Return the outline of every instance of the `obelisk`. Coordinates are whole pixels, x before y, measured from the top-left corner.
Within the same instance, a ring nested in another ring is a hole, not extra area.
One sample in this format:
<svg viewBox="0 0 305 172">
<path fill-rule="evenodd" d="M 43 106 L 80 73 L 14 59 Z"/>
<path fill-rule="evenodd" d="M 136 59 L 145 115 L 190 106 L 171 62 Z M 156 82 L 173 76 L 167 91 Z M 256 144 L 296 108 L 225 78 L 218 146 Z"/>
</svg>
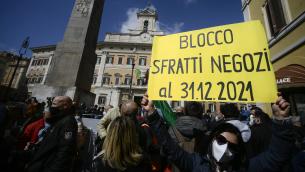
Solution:
<svg viewBox="0 0 305 172">
<path fill-rule="evenodd" d="M 69 96 L 74 100 L 85 102 L 88 104 L 92 104 L 94 102 L 95 94 L 91 93 L 90 90 L 97 56 L 95 52 L 102 14 L 104 4 L 104 0 L 76 0 L 64 35 L 63 41 L 57 44 L 53 59 L 51 63 L 50 68 L 46 77 L 46 81 L 44 85 L 36 86 L 33 91 L 32 95 L 40 99 L 44 99 L 47 97 L 53 97 L 59 95 L 65 95 Z"/>
</svg>

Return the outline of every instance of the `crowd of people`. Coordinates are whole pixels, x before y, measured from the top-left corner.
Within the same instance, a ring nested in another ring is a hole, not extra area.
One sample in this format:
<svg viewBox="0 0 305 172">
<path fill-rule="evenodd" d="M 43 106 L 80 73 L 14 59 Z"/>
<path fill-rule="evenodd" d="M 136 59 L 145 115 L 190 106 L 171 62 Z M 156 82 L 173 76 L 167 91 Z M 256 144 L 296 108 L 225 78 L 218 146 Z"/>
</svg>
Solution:
<svg viewBox="0 0 305 172">
<path fill-rule="evenodd" d="M 284 172 L 293 171 L 298 172 L 305 171 L 305 115 L 297 116 L 290 116 L 290 105 L 281 95 L 272 106 L 273 114 L 268 115 L 258 107 L 253 107 L 248 114 L 249 118 L 247 122 L 243 121 L 245 112 L 239 111 L 235 103 L 221 103 L 220 112 L 216 113 L 204 112 L 201 102 L 185 102 L 184 107 L 177 108 L 173 114 L 176 119 L 174 124 L 168 122 L 162 110 L 153 105 L 157 102 L 150 101 L 148 95 L 144 95 L 140 105 L 131 100 L 125 101 L 118 107 L 100 108 L 96 107 L 86 108 L 83 104 L 79 105 L 66 96 L 58 96 L 48 100 L 44 103 L 40 103 L 33 97 L 23 103 L 7 104 L 0 102 L 0 163 L 0 170 L 6 172 L 14 171 L 25 172 L 59 172 L 78 171 L 115 172 L 119 171 L 132 172 L 141 171 L 164 172 L 206 172 L 275 171 Z M 85 126 L 82 125 L 82 116 L 86 113 L 91 113 L 103 116 L 97 124 L 97 135 L 94 139 L 93 145 L 86 144 L 91 136 Z M 94 148 L 92 155 L 88 155 L 88 149 Z"/>
</svg>

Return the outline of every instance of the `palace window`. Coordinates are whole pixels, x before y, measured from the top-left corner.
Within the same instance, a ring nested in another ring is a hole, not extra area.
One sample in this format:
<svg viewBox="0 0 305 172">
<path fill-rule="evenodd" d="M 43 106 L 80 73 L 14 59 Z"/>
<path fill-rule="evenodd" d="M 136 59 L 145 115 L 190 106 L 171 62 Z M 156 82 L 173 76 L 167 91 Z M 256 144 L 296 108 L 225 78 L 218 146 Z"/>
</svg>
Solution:
<svg viewBox="0 0 305 172">
<path fill-rule="evenodd" d="M 107 56 L 106 60 L 106 64 L 113 64 L 114 58 L 114 56 Z"/>
<path fill-rule="evenodd" d="M 267 30 L 269 30 L 270 37 L 273 37 L 279 33 L 284 26 L 286 26 L 287 22 L 286 24 L 285 16 L 281 0 L 267 0 L 265 5 L 264 8 L 264 13 L 266 22 L 267 28 L 268 26 Z"/>
<path fill-rule="evenodd" d="M 36 83 L 41 83 L 43 79 L 43 76 L 39 76 L 36 81 Z"/>
<path fill-rule="evenodd" d="M 119 57 L 118 60 L 118 64 L 122 64 L 123 58 L 124 57 Z"/>
<path fill-rule="evenodd" d="M 137 84 L 138 86 L 142 86 L 144 82 L 143 81 L 142 77 L 141 79 L 137 79 Z"/>
<path fill-rule="evenodd" d="M 144 66 L 146 66 L 146 57 L 142 56 L 144 57 L 140 57 L 139 60 L 139 65 Z"/>
<path fill-rule="evenodd" d="M 127 59 L 127 64 L 131 65 L 131 63 L 132 65 L 134 60 L 133 56 L 129 56 Z"/>
<path fill-rule="evenodd" d="M 180 101 L 172 101 L 171 103 L 171 107 L 174 108 L 181 106 L 180 105 Z"/>
<path fill-rule="evenodd" d="M 109 85 L 110 81 L 110 76 L 104 76 L 103 79 L 103 84 L 108 85 Z"/>
<path fill-rule="evenodd" d="M 130 85 L 131 81 L 131 76 L 125 76 L 124 84 L 126 85 Z"/>
<path fill-rule="evenodd" d="M 146 20 L 144 21 L 143 30 L 145 32 L 147 32 L 148 28 L 148 24 L 149 24 L 148 20 Z"/>
<path fill-rule="evenodd" d="M 100 64 L 101 62 L 101 57 L 97 57 L 97 61 L 96 64 Z"/>
<path fill-rule="evenodd" d="M 93 80 L 92 83 L 93 85 L 96 84 L 97 78 L 97 76 L 93 76 Z"/>
<path fill-rule="evenodd" d="M 44 59 L 43 64 L 43 65 L 47 65 L 49 60 L 50 59 Z"/>
<path fill-rule="evenodd" d="M 107 98 L 106 95 L 102 95 L 100 96 L 99 96 L 98 100 L 98 104 L 101 105 L 105 105 L 106 103 Z"/>
</svg>

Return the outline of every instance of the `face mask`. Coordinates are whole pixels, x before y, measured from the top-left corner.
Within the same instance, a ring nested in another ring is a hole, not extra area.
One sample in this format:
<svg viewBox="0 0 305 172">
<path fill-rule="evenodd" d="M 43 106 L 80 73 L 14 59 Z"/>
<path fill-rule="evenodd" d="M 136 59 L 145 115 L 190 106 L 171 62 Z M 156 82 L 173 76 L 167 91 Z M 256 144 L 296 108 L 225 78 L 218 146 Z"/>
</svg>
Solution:
<svg viewBox="0 0 305 172">
<path fill-rule="evenodd" d="M 61 110 L 57 107 L 52 107 L 51 105 L 50 109 L 49 109 L 52 116 L 58 116 L 60 114 Z"/>
<path fill-rule="evenodd" d="M 212 154 L 214 158 L 216 161 L 221 163 L 225 163 L 229 162 L 234 159 L 234 154 L 232 150 L 230 150 L 230 143 L 226 140 L 224 136 L 220 135 L 213 141 L 212 146 Z"/>
<path fill-rule="evenodd" d="M 57 107 L 50 107 L 50 109 L 49 109 L 51 114 L 50 118 L 47 118 L 45 119 L 47 123 L 53 124 L 55 122 L 59 119 L 60 119 L 63 114 L 62 110 L 61 110 Z"/>
<path fill-rule="evenodd" d="M 212 154 L 216 161 L 219 162 L 221 158 L 222 158 L 226 151 L 228 146 L 228 144 L 224 144 L 222 145 L 218 144 L 216 140 L 214 140 L 212 144 Z"/>
</svg>

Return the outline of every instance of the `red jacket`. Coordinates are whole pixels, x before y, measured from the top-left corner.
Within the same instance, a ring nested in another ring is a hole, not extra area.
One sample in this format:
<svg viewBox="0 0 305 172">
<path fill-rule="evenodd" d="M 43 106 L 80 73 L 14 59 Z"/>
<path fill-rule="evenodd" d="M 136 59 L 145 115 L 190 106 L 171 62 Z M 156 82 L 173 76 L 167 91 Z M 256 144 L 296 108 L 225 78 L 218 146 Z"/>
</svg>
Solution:
<svg viewBox="0 0 305 172">
<path fill-rule="evenodd" d="M 36 143 L 38 140 L 38 134 L 41 129 L 44 128 L 45 124 L 45 122 L 43 118 L 40 119 L 30 124 L 26 127 L 24 131 L 23 136 L 25 143 L 26 144 L 28 142 L 32 143 Z"/>
</svg>

